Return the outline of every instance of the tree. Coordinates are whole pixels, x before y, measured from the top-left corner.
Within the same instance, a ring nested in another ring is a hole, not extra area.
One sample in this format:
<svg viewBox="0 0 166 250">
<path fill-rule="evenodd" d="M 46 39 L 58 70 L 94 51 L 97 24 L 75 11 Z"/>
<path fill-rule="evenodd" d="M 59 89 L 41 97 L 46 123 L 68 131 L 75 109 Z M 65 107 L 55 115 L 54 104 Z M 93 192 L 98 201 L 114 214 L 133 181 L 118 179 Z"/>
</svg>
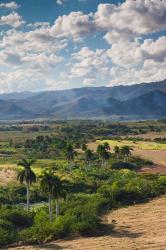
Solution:
<svg viewBox="0 0 166 250">
<path fill-rule="evenodd" d="M 66 155 L 69 166 L 70 174 L 72 171 L 72 163 L 73 165 L 74 158 L 77 154 L 77 153 L 74 149 L 72 144 L 68 143 L 70 144 L 67 144 L 66 151 Z"/>
<path fill-rule="evenodd" d="M 120 154 L 120 148 L 117 146 L 115 146 L 114 149 L 114 151 L 116 158 L 119 158 Z"/>
<path fill-rule="evenodd" d="M 82 146 L 82 150 L 85 151 L 87 150 L 87 145 L 84 143 Z"/>
<path fill-rule="evenodd" d="M 42 176 L 41 177 L 40 185 L 42 192 L 48 194 L 49 206 L 49 219 L 51 223 L 53 218 L 52 211 L 52 201 L 55 197 L 56 203 L 56 217 L 58 217 L 59 213 L 59 204 L 58 202 L 60 198 L 64 198 L 66 195 L 66 190 L 64 186 L 62 181 L 58 178 L 60 177 L 55 176 L 53 171 L 48 171 L 50 172 L 44 172 Z"/>
<path fill-rule="evenodd" d="M 101 164 L 102 166 L 106 165 L 106 160 L 109 159 L 109 152 L 110 148 L 108 143 L 105 143 L 101 145 L 98 145 L 97 149 L 97 153 L 101 159 L 102 163 Z"/>
<path fill-rule="evenodd" d="M 17 176 L 17 180 L 19 180 L 21 184 L 24 183 L 26 184 L 27 200 L 27 210 L 29 210 L 30 201 L 29 197 L 29 193 L 30 187 L 31 184 L 36 182 L 36 176 L 32 169 L 31 168 L 31 167 L 34 162 L 34 160 L 31 160 L 23 159 L 16 165 L 24 167 L 22 168 L 24 169 L 20 171 Z"/>
<path fill-rule="evenodd" d="M 48 198 L 49 210 L 49 219 L 51 223 L 52 219 L 52 202 L 54 190 L 55 186 L 53 172 L 44 172 L 42 176 L 41 175 L 40 187 L 42 191 L 43 192 L 47 194 L 48 194 Z"/>
<path fill-rule="evenodd" d="M 128 157 L 131 155 L 131 151 L 134 149 L 131 147 L 126 145 L 124 146 L 120 149 L 121 154 L 124 158 L 127 162 L 128 161 Z"/>
<path fill-rule="evenodd" d="M 85 160 L 88 165 L 89 167 L 91 162 L 94 158 L 94 155 L 92 151 L 89 149 L 88 148 L 85 152 Z"/>
</svg>

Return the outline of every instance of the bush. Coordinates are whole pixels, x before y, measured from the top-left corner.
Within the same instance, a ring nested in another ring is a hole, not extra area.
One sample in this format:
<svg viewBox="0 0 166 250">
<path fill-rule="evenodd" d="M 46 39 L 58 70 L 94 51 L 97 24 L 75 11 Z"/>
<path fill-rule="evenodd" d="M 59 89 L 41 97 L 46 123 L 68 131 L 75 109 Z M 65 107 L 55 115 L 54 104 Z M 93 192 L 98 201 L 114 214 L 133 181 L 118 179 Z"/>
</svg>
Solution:
<svg viewBox="0 0 166 250">
<path fill-rule="evenodd" d="M 8 221 L 12 224 L 14 228 L 19 229 L 25 228 L 26 227 L 30 227 L 33 223 L 33 214 L 29 213 L 26 212 L 26 211 L 18 209 L 5 209 L 1 208 L 0 211 L 0 218 Z"/>
<path fill-rule="evenodd" d="M 14 231 L 13 225 L 9 222 L 5 220 L 0 219 L 0 247 L 1 247 L 5 245 L 9 244 L 13 242 L 17 239 L 17 235 L 15 229 Z"/>
<path fill-rule="evenodd" d="M 123 169 L 135 170 L 139 168 L 134 164 L 128 162 L 124 162 L 118 161 L 120 162 L 116 162 L 112 164 L 112 169 L 118 170 Z"/>
</svg>

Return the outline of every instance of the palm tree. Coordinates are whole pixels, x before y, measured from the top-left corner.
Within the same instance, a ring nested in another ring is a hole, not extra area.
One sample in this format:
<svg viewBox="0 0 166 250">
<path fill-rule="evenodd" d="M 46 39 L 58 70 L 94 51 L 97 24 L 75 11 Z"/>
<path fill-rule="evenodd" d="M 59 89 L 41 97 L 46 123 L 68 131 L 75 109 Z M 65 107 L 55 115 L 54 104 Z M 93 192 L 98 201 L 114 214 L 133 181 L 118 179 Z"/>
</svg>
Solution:
<svg viewBox="0 0 166 250">
<path fill-rule="evenodd" d="M 49 218 L 51 223 L 52 219 L 52 202 L 54 190 L 55 186 L 53 172 L 49 171 L 51 172 L 44 172 L 42 176 L 41 175 L 40 187 L 42 191 L 43 192 L 47 194 L 48 194 L 48 198 L 49 210 Z"/>
<path fill-rule="evenodd" d="M 119 158 L 120 154 L 120 150 L 119 146 L 115 146 L 114 148 L 114 152 L 116 157 Z"/>
<path fill-rule="evenodd" d="M 31 184 L 36 182 L 36 176 L 32 169 L 31 168 L 31 167 L 34 162 L 34 160 L 31 160 L 23 159 L 16 165 L 24 167 L 22 168 L 24 169 L 20 171 L 17 176 L 17 180 L 19 180 L 21 184 L 24 183 L 26 184 L 27 196 L 27 210 L 29 210 L 30 201 L 29 200 L 29 194 L 30 186 Z"/>
<path fill-rule="evenodd" d="M 50 172 L 44 172 L 42 176 L 41 177 L 40 185 L 42 192 L 48 194 L 49 212 L 49 219 L 51 223 L 53 218 L 52 211 L 52 201 L 54 197 L 56 200 L 56 218 L 59 214 L 59 204 L 58 202 L 60 198 L 64 198 L 66 194 L 66 190 L 64 187 L 63 182 L 58 178 L 60 177 L 55 176 L 53 171 L 48 171 Z"/>
<path fill-rule="evenodd" d="M 93 159 L 94 159 L 94 155 L 92 151 L 89 149 L 88 148 L 85 152 L 85 161 L 88 165 L 90 168 L 90 164 Z"/>
<path fill-rule="evenodd" d="M 74 160 L 74 158 L 77 154 L 77 153 L 74 149 L 72 144 L 69 143 L 66 148 L 66 155 L 69 167 L 70 173 L 72 172 L 72 164 Z"/>
<path fill-rule="evenodd" d="M 126 145 L 122 147 L 120 151 L 121 151 L 121 154 L 127 162 L 128 158 L 131 154 L 131 151 L 134 149 L 131 147 Z"/>
<path fill-rule="evenodd" d="M 97 149 L 97 153 L 101 159 L 102 161 L 102 165 L 101 163 L 102 166 L 106 165 L 106 160 L 109 159 L 109 152 L 110 148 L 108 143 L 105 143 L 101 145 L 98 145 Z"/>
</svg>

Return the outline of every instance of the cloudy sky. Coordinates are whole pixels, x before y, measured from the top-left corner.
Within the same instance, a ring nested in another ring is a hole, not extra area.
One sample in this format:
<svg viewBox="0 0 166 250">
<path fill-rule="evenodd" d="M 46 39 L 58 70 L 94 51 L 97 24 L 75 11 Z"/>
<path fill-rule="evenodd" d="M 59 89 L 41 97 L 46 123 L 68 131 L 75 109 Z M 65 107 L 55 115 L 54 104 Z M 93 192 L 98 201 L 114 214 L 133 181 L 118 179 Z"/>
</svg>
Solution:
<svg viewBox="0 0 166 250">
<path fill-rule="evenodd" d="M 27 90 L 36 91 L 42 90 L 63 89 L 88 86 L 112 86 L 122 84 L 129 84 L 156 81 L 166 79 L 166 0 L 66 0 L 22 0 L 10 1 L 0 0 L 0 92 L 18 92 Z"/>
</svg>

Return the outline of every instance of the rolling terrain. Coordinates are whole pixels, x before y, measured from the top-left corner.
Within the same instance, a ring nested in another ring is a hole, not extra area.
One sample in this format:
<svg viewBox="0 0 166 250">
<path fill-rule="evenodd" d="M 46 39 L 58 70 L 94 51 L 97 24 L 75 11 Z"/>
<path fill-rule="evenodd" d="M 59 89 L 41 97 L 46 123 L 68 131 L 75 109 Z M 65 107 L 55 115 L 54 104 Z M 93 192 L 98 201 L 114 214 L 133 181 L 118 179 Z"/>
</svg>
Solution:
<svg viewBox="0 0 166 250">
<path fill-rule="evenodd" d="M 36 93 L 26 92 L 0 95 L 0 120 L 47 118 L 49 117 L 59 119 L 75 119 L 109 118 L 138 120 L 141 119 L 158 119 L 166 117 L 166 80 L 158 83 L 146 83 L 129 86 L 105 87 L 89 87 L 57 91 L 49 91 Z"/>
</svg>

